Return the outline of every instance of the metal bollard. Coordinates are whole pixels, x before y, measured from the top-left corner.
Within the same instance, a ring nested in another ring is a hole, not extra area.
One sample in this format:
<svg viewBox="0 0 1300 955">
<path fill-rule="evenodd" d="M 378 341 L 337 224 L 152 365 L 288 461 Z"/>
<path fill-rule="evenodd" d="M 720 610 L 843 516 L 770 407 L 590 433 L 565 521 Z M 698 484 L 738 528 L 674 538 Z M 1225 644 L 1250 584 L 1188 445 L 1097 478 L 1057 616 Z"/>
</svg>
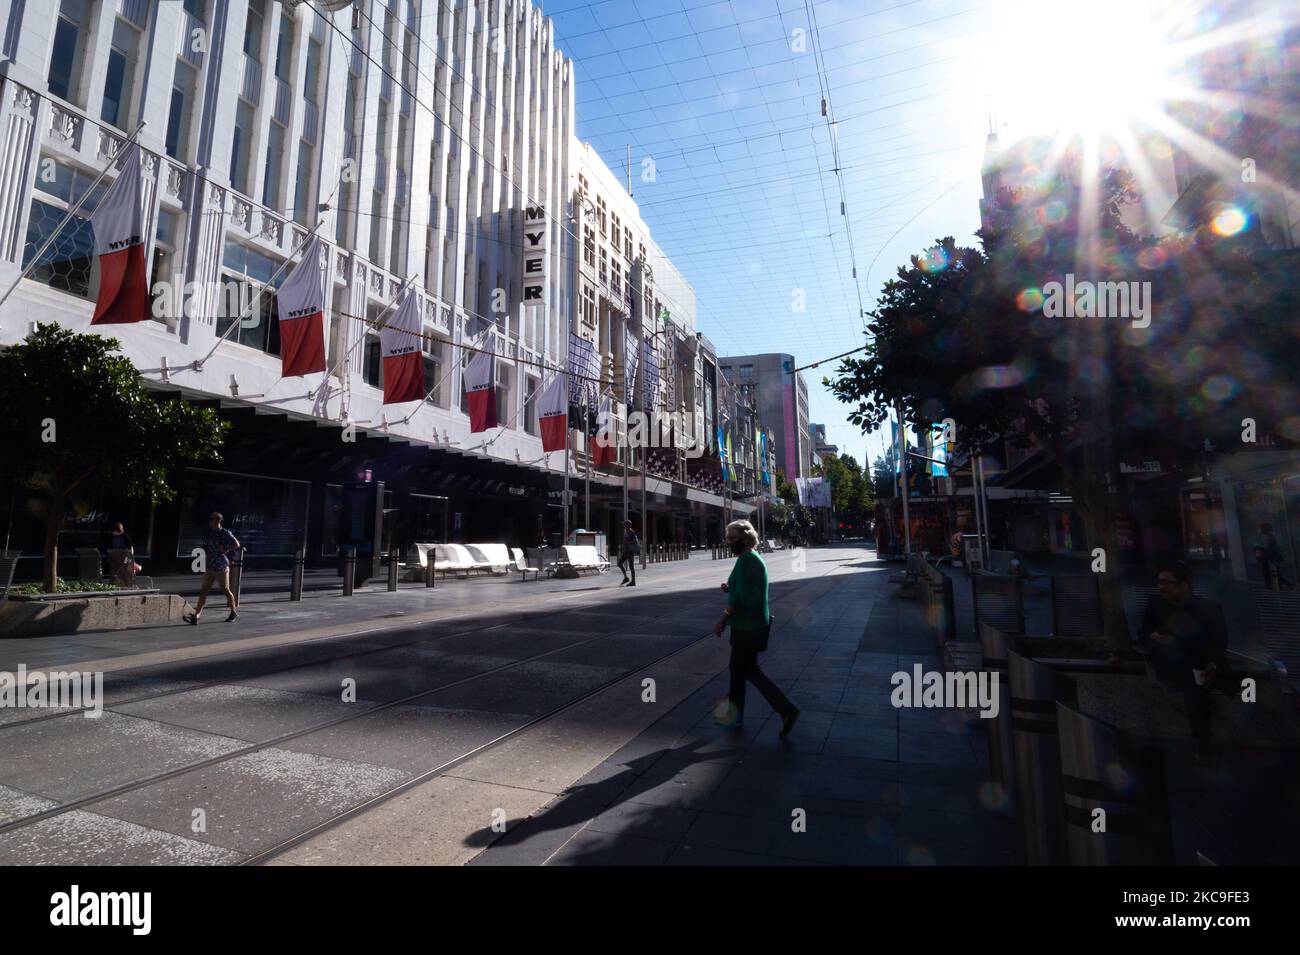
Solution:
<svg viewBox="0 0 1300 955">
<path fill-rule="evenodd" d="M 394 551 L 390 551 L 388 558 L 387 577 L 387 588 L 388 592 L 396 592 L 398 589 L 398 553 Z"/>
<path fill-rule="evenodd" d="M 1069 863 L 1073 865 L 1173 865 L 1174 857 L 1163 757 L 1157 749 L 1139 744 L 1121 730 L 1082 714 L 1064 704 L 1057 705 Z M 1095 810 L 1103 809 L 1106 823 L 1105 832 L 1093 831 Z"/>
<path fill-rule="evenodd" d="M 436 573 L 434 556 L 432 550 L 426 555 L 425 574 L 425 588 L 435 588 Z"/>
<path fill-rule="evenodd" d="M 1027 863 L 1031 865 L 1065 865 L 1068 861 L 1065 826 L 1066 818 L 1056 704 L 1062 702 L 1072 706 L 1076 705 L 1075 683 L 1060 672 L 1010 648 L 1007 653 L 1015 770 L 1017 809 L 1022 825 Z"/>
<path fill-rule="evenodd" d="M 998 674 L 998 716 L 980 722 L 985 723 L 989 750 L 990 779 L 995 791 L 994 795 L 1000 799 L 1005 811 L 1012 811 L 1015 781 L 1012 719 L 1006 657 L 1008 640 L 1003 632 L 985 623 L 980 623 L 978 627 L 984 671 Z"/>
<path fill-rule="evenodd" d="M 356 550 L 350 547 L 345 553 L 344 568 L 343 596 L 349 596 L 353 595 L 356 566 Z"/>
<path fill-rule="evenodd" d="M 290 601 L 296 601 L 302 600 L 305 566 L 305 552 L 300 549 L 295 552 L 292 571 Z"/>
<path fill-rule="evenodd" d="M 230 586 L 235 599 L 235 604 L 237 608 L 240 601 L 242 582 L 242 575 L 247 551 L 241 547 L 237 551 L 235 556 L 230 565 Z"/>
</svg>

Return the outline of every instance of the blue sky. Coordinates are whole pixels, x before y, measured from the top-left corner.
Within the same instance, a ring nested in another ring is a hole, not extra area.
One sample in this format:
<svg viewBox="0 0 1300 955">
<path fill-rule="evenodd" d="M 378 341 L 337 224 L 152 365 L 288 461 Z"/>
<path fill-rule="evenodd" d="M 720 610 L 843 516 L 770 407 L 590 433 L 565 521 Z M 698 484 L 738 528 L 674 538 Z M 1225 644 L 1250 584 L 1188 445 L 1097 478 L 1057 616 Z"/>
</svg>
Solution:
<svg viewBox="0 0 1300 955">
<path fill-rule="evenodd" d="M 877 291 L 896 268 L 944 234 L 969 242 L 978 225 L 979 171 L 1000 55 L 993 41 L 1007 42 L 1003 4 L 978 0 L 749 0 L 734 3 L 715 0 L 556 0 L 543 6 L 555 22 L 557 42 L 577 63 L 577 131 L 621 177 L 631 145 L 634 194 L 652 234 L 697 291 L 697 324 L 722 354 L 784 351 L 806 364 L 863 345 L 858 295 L 869 310 Z M 882 435 L 863 437 L 821 381 L 835 363 L 804 372 L 810 388 L 810 418 L 825 423 L 831 440 L 860 460 L 881 453 Z M 822 118 L 819 57 L 835 129 Z M 640 181 L 645 158 L 655 161 L 655 182 Z M 832 137 L 837 141 L 841 170 L 836 175 Z M 849 215 L 841 215 L 841 183 Z"/>
</svg>

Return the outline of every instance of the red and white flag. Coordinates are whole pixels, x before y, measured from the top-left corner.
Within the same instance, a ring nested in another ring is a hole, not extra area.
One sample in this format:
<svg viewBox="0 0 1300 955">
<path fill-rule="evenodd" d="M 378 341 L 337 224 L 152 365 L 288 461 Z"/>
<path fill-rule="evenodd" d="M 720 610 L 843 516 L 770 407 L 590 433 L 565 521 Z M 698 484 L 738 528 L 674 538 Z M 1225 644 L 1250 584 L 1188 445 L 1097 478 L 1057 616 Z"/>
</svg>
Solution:
<svg viewBox="0 0 1300 955">
<path fill-rule="evenodd" d="M 383 370 L 383 404 L 393 404 L 423 400 L 426 393 L 424 388 L 420 304 L 419 294 L 414 287 L 410 287 L 404 299 L 392 317 L 379 332 Z"/>
<path fill-rule="evenodd" d="M 279 323 L 283 377 L 295 377 L 325 370 L 324 318 L 325 286 L 321 263 L 321 246 L 314 234 L 308 241 L 301 261 L 292 271 L 276 295 Z"/>
<path fill-rule="evenodd" d="M 616 446 L 615 423 L 612 411 L 612 398 L 608 392 L 601 396 L 597 418 L 597 430 L 591 441 L 593 466 L 597 467 L 614 462 L 616 455 Z"/>
<path fill-rule="evenodd" d="M 151 299 L 145 260 L 145 232 L 143 206 L 143 171 L 140 148 L 133 144 L 128 146 L 117 178 L 103 196 L 90 218 L 100 270 L 100 279 L 92 325 L 130 323 L 151 319 Z"/>
<path fill-rule="evenodd" d="M 568 419 L 567 405 L 568 395 L 565 380 L 565 375 L 557 373 L 539 396 L 538 411 L 544 452 L 563 450 L 566 446 Z"/>
<path fill-rule="evenodd" d="M 463 375 L 470 420 L 470 432 L 475 433 L 485 431 L 498 425 L 495 383 L 495 338 L 489 335 L 483 351 L 476 352 L 465 368 Z"/>
</svg>

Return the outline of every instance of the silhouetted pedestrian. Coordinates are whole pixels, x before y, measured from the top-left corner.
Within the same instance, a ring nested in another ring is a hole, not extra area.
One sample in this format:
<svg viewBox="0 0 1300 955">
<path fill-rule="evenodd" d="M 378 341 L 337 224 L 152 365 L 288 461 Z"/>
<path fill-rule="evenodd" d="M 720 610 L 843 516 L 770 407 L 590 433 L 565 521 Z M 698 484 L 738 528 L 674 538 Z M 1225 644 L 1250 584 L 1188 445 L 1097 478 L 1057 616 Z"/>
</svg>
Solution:
<svg viewBox="0 0 1300 955">
<path fill-rule="evenodd" d="M 619 558 L 617 565 L 623 574 L 623 580 L 619 586 L 636 586 L 636 574 L 635 557 L 640 554 L 640 543 L 631 520 L 625 520 L 623 527 L 623 540 L 620 547 Z M 628 571 L 629 567 L 631 571 L 631 577 L 629 581 Z"/>
<path fill-rule="evenodd" d="M 1157 578 L 1159 593 L 1149 601 L 1139 628 L 1137 645 L 1160 680 L 1182 694 L 1196 749 L 1197 762 L 1206 761 L 1210 752 L 1212 710 L 1210 693 L 1217 682 L 1226 685 L 1230 677 L 1227 661 L 1227 624 L 1222 608 L 1212 600 L 1192 596 L 1191 569 L 1185 562 L 1176 561 L 1160 569 Z"/>
<path fill-rule="evenodd" d="M 730 683 L 727 714 L 715 716 L 715 722 L 724 726 L 740 726 L 743 719 L 746 682 L 752 682 L 783 720 L 780 736 L 784 737 L 790 732 L 800 712 L 761 670 L 758 664 L 758 654 L 767 649 L 771 623 L 768 595 L 768 575 L 765 562 L 754 549 L 758 543 L 758 535 L 748 520 L 738 520 L 726 526 L 726 539 L 737 559 L 728 581 L 720 587 L 727 596 L 727 607 L 714 629 L 718 637 L 730 623 L 731 629 Z"/>
<path fill-rule="evenodd" d="M 1254 547 L 1254 555 L 1260 566 L 1266 589 L 1273 590 L 1277 589 L 1290 590 L 1294 587 L 1281 573 L 1282 553 L 1270 524 L 1263 523 L 1259 525 L 1260 536 Z"/>
</svg>

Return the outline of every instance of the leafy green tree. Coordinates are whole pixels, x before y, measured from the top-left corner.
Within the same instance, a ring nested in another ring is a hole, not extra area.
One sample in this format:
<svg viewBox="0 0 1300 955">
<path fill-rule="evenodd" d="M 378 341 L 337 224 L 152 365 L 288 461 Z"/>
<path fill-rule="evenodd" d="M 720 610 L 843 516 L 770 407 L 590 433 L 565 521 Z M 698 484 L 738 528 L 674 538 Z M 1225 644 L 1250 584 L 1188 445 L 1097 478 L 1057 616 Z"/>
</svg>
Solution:
<svg viewBox="0 0 1300 955">
<path fill-rule="evenodd" d="M 780 498 L 790 505 L 798 505 L 798 494 L 796 486 L 788 481 L 782 469 L 778 467 L 776 470 L 776 481 L 777 493 Z"/>
<path fill-rule="evenodd" d="M 151 502 L 171 500 L 176 492 L 168 483 L 169 472 L 184 461 L 217 461 L 228 425 L 211 409 L 196 408 L 179 400 L 157 400 L 146 388 L 130 360 L 118 354 L 119 341 L 94 334 L 78 334 L 54 324 L 39 324 L 29 337 L 0 353 L 0 404 L 7 410 L 0 423 L 0 445 L 6 449 L 5 476 L 11 481 L 43 491 L 46 497 L 43 585 L 46 592 L 54 592 L 57 585 L 57 542 L 71 494 L 91 484 L 104 492 Z"/>
<path fill-rule="evenodd" d="M 872 477 L 871 477 L 873 497 L 877 499 L 890 497 L 894 495 L 896 490 L 896 481 L 891 464 L 881 456 L 877 456 L 872 466 Z"/>
</svg>

